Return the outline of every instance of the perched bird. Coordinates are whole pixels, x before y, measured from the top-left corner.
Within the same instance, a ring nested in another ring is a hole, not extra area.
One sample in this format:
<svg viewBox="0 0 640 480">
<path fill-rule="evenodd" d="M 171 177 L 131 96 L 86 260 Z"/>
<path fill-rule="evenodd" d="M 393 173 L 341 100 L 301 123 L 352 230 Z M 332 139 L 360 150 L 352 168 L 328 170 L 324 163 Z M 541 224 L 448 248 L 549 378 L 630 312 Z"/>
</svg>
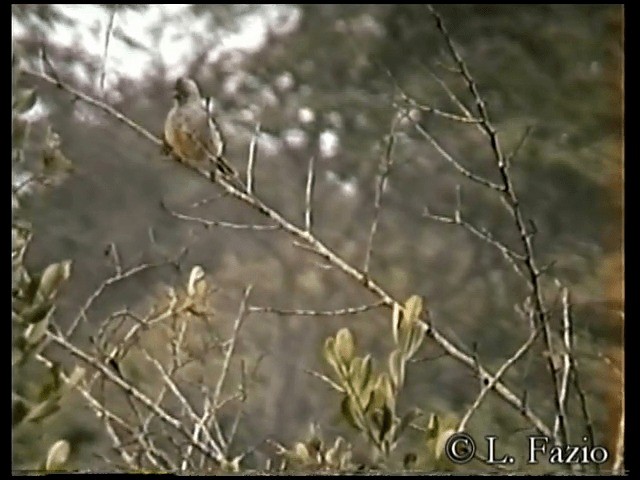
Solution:
<svg viewBox="0 0 640 480">
<path fill-rule="evenodd" d="M 237 173 L 222 156 L 224 152 L 224 141 L 220 130 L 215 121 L 205 107 L 197 85 L 191 78 L 181 77 L 176 82 L 174 90 L 175 104 L 168 114 L 165 122 L 164 131 L 165 141 L 181 161 L 195 168 L 208 170 L 209 166 L 213 164 L 217 170 L 228 176 L 238 177 Z"/>
</svg>

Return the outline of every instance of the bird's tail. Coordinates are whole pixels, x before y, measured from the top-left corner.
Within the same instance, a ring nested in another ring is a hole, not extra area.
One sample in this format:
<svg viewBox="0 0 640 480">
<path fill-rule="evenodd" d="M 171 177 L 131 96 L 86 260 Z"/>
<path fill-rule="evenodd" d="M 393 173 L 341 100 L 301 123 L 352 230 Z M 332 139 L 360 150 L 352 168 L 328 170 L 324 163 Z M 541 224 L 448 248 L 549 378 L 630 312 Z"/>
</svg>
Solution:
<svg viewBox="0 0 640 480">
<path fill-rule="evenodd" d="M 217 169 L 218 170 L 225 175 L 233 177 L 238 177 L 238 174 L 234 168 L 221 156 L 217 156 L 215 164 Z"/>
<path fill-rule="evenodd" d="M 222 174 L 225 178 L 232 181 L 243 190 L 245 186 L 237 171 L 233 168 L 225 158 L 218 154 L 215 159 L 215 170 L 211 173 L 214 175 L 218 172 Z"/>
</svg>

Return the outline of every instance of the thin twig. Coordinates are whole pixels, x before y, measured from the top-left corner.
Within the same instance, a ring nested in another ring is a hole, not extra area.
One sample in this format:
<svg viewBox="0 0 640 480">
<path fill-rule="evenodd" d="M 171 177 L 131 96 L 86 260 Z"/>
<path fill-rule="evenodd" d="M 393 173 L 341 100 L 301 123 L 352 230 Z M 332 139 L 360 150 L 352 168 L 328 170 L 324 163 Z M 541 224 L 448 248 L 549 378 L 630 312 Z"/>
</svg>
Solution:
<svg viewBox="0 0 640 480">
<path fill-rule="evenodd" d="M 107 287 L 146 270 L 160 266 L 159 264 L 140 264 L 124 272 L 118 273 L 102 282 L 98 288 L 88 297 L 78 314 L 74 319 L 65 334 L 65 338 L 69 338 L 73 335 L 81 320 L 86 319 L 87 312 L 91 307 L 93 303 L 104 291 Z"/>
<path fill-rule="evenodd" d="M 556 415 L 554 430 L 554 437 L 559 437 L 561 432 L 565 432 L 568 437 L 563 440 L 566 444 L 570 444 L 569 431 L 567 421 L 567 408 L 569 381 L 572 369 L 573 341 L 573 331 L 571 313 L 571 308 L 568 288 L 562 288 L 562 302 L 563 312 L 562 316 L 563 336 L 564 351 L 562 355 L 562 367 L 560 385 L 559 403 L 560 409 Z"/>
<path fill-rule="evenodd" d="M 258 141 L 260 133 L 261 124 L 258 122 L 256 125 L 255 130 L 250 143 L 249 148 L 249 153 L 247 165 L 247 191 L 250 195 L 254 193 L 254 178 L 255 164 L 257 160 L 258 145 Z"/>
<path fill-rule="evenodd" d="M 98 418 L 103 418 L 116 423 L 129 433 L 136 436 L 136 439 L 149 454 L 157 455 L 164 463 L 164 468 L 172 470 L 176 468 L 172 461 L 163 451 L 156 448 L 150 441 L 140 434 L 137 428 L 112 411 L 106 408 L 103 402 L 98 401 L 89 390 L 78 382 L 73 385 L 86 400 L 95 413 Z M 51 361 L 39 354 L 35 357 L 49 368 L 54 365 Z M 62 380 L 68 384 L 71 378 L 61 371 L 60 375 Z M 115 431 L 112 430 L 113 434 L 109 434 L 114 442 L 118 441 L 119 437 L 115 436 Z"/>
<path fill-rule="evenodd" d="M 104 85 L 106 74 L 106 66 L 108 55 L 108 51 L 115 18 L 118 7 L 114 5 L 113 9 L 110 16 L 105 35 L 105 40 L 103 54 L 103 59 L 101 69 L 100 79 L 99 83 L 100 87 L 100 91 L 104 94 Z"/>
<path fill-rule="evenodd" d="M 277 225 L 267 225 L 247 224 L 243 224 L 224 221 L 210 220 L 177 212 L 171 209 L 163 202 L 161 202 L 161 206 L 170 214 L 178 219 L 199 223 L 208 227 L 219 227 L 240 230 L 269 231 L 277 230 L 281 227 Z"/>
<path fill-rule="evenodd" d="M 201 417 L 197 415 L 193 407 L 185 396 L 180 390 L 176 383 L 171 377 L 170 373 L 166 371 L 162 364 L 147 351 L 146 349 L 142 348 L 142 351 L 146 359 L 154 365 L 159 372 L 165 384 L 178 400 L 184 411 L 187 415 L 194 423 L 196 425 L 201 421 Z M 191 436 L 191 445 L 195 444 L 199 441 L 198 434 L 201 430 L 204 434 L 206 444 L 212 445 L 217 452 L 221 452 L 224 448 L 224 444 L 217 443 L 210 435 L 206 429 L 194 429 L 194 432 Z"/>
<path fill-rule="evenodd" d="M 356 307 L 348 307 L 340 309 L 330 310 L 291 309 L 279 309 L 271 307 L 248 306 L 248 313 L 271 313 L 283 316 L 335 316 L 359 314 L 379 307 L 384 306 L 383 300 L 375 303 Z"/>
<path fill-rule="evenodd" d="M 235 351 L 239 331 L 246 316 L 248 298 L 252 289 L 251 284 L 245 288 L 237 317 L 234 323 L 232 336 L 229 345 L 226 349 L 221 373 L 216 384 L 213 395 L 213 401 L 214 405 L 218 405 L 226 377 L 228 373 L 232 357 Z"/>
<path fill-rule="evenodd" d="M 191 433 L 181 419 L 175 417 L 159 406 L 137 388 L 124 380 L 124 378 L 111 370 L 102 362 L 71 343 L 63 337 L 48 330 L 46 336 L 54 342 L 62 347 L 74 356 L 93 367 L 112 383 L 121 388 L 124 392 L 137 400 L 147 408 L 152 411 L 166 424 L 181 433 L 205 454 L 210 456 L 219 462 L 222 458 L 222 454 L 215 444 L 206 444 L 198 440 L 194 441 L 191 437 Z"/>
<path fill-rule="evenodd" d="M 511 163 L 515 158 L 518 154 L 533 130 L 533 126 L 527 126 L 520 139 L 516 145 L 513 150 L 507 157 L 507 163 Z"/>
<path fill-rule="evenodd" d="M 462 218 L 461 210 L 457 209 L 453 217 L 449 216 L 433 214 L 428 207 L 424 207 L 423 216 L 442 223 L 447 224 L 460 225 L 471 233 L 485 242 L 499 250 L 500 252 L 512 267 L 517 274 L 526 279 L 526 275 L 519 263 L 525 260 L 525 257 L 495 238 L 491 233 L 484 228 L 480 229 Z"/>
<path fill-rule="evenodd" d="M 147 130 L 118 111 L 109 105 L 86 94 L 72 87 L 68 84 L 57 79 L 46 73 L 41 73 L 22 67 L 22 71 L 27 74 L 46 81 L 66 91 L 75 97 L 107 113 L 134 130 L 141 135 L 154 144 L 159 147 L 162 145 L 162 141 Z"/>
<path fill-rule="evenodd" d="M 217 424 L 217 417 L 215 412 L 223 405 L 220 399 L 222 392 L 229 370 L 231 364 L 231 360 L 236 349 L 239 332 L 246 316 L 248 298 L 253 287 L 250 285 L 245 288 L 236 319 L 234 323 L 232 336 L 225 351 L 221 373 L 219 374 L 212 397 L 213 411 L 210 422 Z M 227 440 L 220 438 L 224 442 L 223 446 L 227 444 Z M 218 430 L 218 436 L 222 437 L 222 432 Z"/>
<path fill-rule="evenodd" d="M 311 370 L 305 370 L 305 372 L 325 382 L 338 392 L 345 393 L 345 389 L 340 385 L 333 381 L 332 379 L 325 375 L 321 373 Z"/>
<path fill-rule="evenodd" d="M 400 117 L 395 117 L 392 122 L 389 133 L 387 137 L 386 146 L 384 154 L 381 158 L 381 170 L 378 176 L 374 202 L 374 216 L 371 225 L 367 243 L 363 271 L 366 275 L 369 273 L 370 264 L 373 251 L 373 244 L 375 235 L 377 231 L 382 203 L 382 197 L 386 187 L 393 162 L 392 154 L 395 141 L 395 129 Z"/>
<path fill-rule="evenodd" d="M 229 195 L 225 192 L 223 192 L 211 197 L 200 200 L 197 201 L 191 204 L 190 207 L 195 208 L 227 197 Z"/>
<path fill-rule="evenodd" d="M 462 123 L 479 123 L 480 119 L 473 118 L 467 110 L 463 108 L 462 109 L 466 116 L 462 116 L 448 112 L 442 110 L 431 106 L 422 104 L 407 94 L 397 81 L 389 69 L 382 65 L 379 66 L 381 67 L 394 84 L 394 86 L 399 93 L 403 101 L 412 107 L 422 111 L 436 115 L 446 119 Z M 460 103 L 445 84 L 445 88 L 450 95 L 458 103 Z M 431 72 L 432 75 L 436 75 Z"/>
<path fill-rule="evenodd" d="M 593 427 L 593 422 L 588 405 L 587 398 L 584 389 L 582 388 L 578 369 L 575 360 L 573 360 L 573 375 L 572 375 L 574 386 L 578 395 L 582 415 L 589 442 L 589 447 L 592 451 L 596 447 L 595 431 Z M 599 464 L 595 463 L 596 472 L 599 472 L 600 468 Z"/>
<path fill-rule="evenodd" d="M 312 212 L 313 190 L 315 177 L 314 174 L 315 160 L 315 156 L 311 156 L 308 163 L 308 168 L 306 185 L 305 194 L 305 230 L 310 233 L 312 226 Z"/>
<path fill-rule="evenodd" d="M 538 328 L 537 330 L 532 331 L 528 338 L 520 347 L 498 370 L 494 376 L 490 377 L 483 377 L 482 380 L 484 385 L 473 404 L 467 411 L 460 422 L 458 427 L 458 431 L 463 431 L 472 415 L 478 410 L 484 398 L 493 388 L 495 384 L 506 372 L 514 364 L 529 350 L 535 341 L 539 333 Z"/>
<path fill-rule="evenodd" d="M 502 186 L 471 172 L 452 156 L 419 122 L 412 120 L 415 128 L 438 152 L 449 163 L 464 176 L 473 181 L 479 184 L 497 191 L 504 191 Z"/>
</svg>

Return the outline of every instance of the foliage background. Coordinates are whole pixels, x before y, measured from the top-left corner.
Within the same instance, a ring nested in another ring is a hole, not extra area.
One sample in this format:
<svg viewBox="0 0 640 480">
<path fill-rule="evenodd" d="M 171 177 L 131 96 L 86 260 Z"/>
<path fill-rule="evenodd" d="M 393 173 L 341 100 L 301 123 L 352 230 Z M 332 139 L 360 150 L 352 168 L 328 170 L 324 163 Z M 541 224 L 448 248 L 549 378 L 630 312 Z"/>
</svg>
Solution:
<svg viewBox="0 0 640 480">
<path fill-rule="evenodd" d="M 213 96 L 217 115 L 229 141 L 229 158 L 241 169 L 256 121 L 264 133 L 259 144 L 258 191 L 266 200 L 302 223 L 307 160 L 316 154 L 319 177 L 315 194 L 315 220 L 319 236 L 352 263 L 361 263 L 371 220 L 379 158 L 394 115 L 394 86 L 385 68 L 405 91 L 441 109 L 450 106 L 429 69 L 448 77 L 441 64 L 443 45 L 424 5 L 190 6 L 164 18 L 162 7 L 117 7 L 107 62 L 102 49 L 113 6 L 81 11 L 50 5 L 12 6 L 14 44 L 21 48 L 27 61 L 36 62 L 38 46 L 45 40 L 49 57 L 67 81 L 99 96 L 158 135 L 171 102 L 171 87 L 177 76 L 187 73 L 197 78 L 204 92 Z M 620 306 L 620 269 L 612 274 L 606 268 L 620 256 L 621 100 L 621 6 L 453 5 L 438 8 L 486 98 L 507 150 L 515 146 L 527 125 L 534 128 L 513 169 L 525 212 L 537 225 L 536 247 L 542 263 L 554 262 L 550 273 L 573 291 L 579 350 L 599 443 L 608 442 L 611 385 L 608 370 L 600 355 L 620 346 L 619 328 L 609 318 Z M 43 194 L 24 197 L 20 213 L 33 221 L 34 239 L 26 263 L 36 270 L 65 257 L 74 260 L 73 273 L 58 302 L 56 320 L 64 327 L 111 270 L 103 251 L 110 242 L 117 243 L 124 265 L 156 260 L 189 245 L 179 269 L 168 266 L 147 272 L 111 289 L 93 306 L 81 337 L 88 338 L 94 324 L 121 307 L 142 308 L 156 293 L 160 285 L 184 280 L 192 264 L 202 265 L 220 291 L 215 297 L 221 330 L 230 322 L 245 284 L 254 283 L 252 303 L 290 308 L 334 308 L 369 303 L 367 293 L 295 246 L 280 233 L 205 229 L 170 216 L 160 206 L 160 199 L 178 210 L 220 220 L 255 221 L 256 215 L 237 203 L 221 200 L 191 209 L 193 202 L 212 196 L 210 185 L 188 171 L 170 162 L 135 133 L 50 86 L 38 83 L 39 105 L 62 138 L 65 154 L 74 161 L 75 171 L 63 184 Z M 371 272 L 389 291 L 403 299 L 414 293 L 424 295 L 437 325 L 491 366 L 497 367 L 527 336 L 512 308 L 526 293 L 500 255 L 459 228 L 432 223 L 421 216 L 425 205 L 442 214 L 454 211 L 456 185 L 462 185 L 464 215 L 508 242 L 516 239 L 509 220 L 487 193 L 460 178 L 408 125 L 404 125 L 377 235 Z M 241 354 L 254 361 L 260 357 L 258 385 L 251 397 L 238 443 L 253 445 L 267 436 L 287 443 L 303 436 L 310 421 L 318 421 L 330 434 L 349 432 L 340 418 L 336 396 L 305 370 L 326 370 L 320 356 L 323 339 L 348 324 L 363 350 L 380 355 L 389 349 L 389 314 L 374 310 L 355 317 L 320 318 L 252 316 L 245 327 Z M 73 467 L 95 467 L 95 453 L 108 450 L 108 442 L 94 418 L 73 396 L 42 430 L 14 437 L 13 467 L 30 466 L 56 437 L 71 440 Z M 435 412 L 462 413 L 477 393 L 477 380 L 427 342 L 423 361 L 412 366 L 402 402 Z M 494 174 L 488 148 L 457 125 L 439 122 L 423 114 L 422 119 L 471 170 L 490 176 Z M 495 399 L 487 402 L 472 423 L 472 430 L 485 434 L 512 435 L 519 418 Z M 544 410 L 551 408 L 549 392 L 539 385 L 546 372 L 535 355 L 506 377 L 530 387 L 531 403 Z M 217 47 L 232 44 L 232 32 L 252 33 L 261 39 L 252 49 Z M 133 18 L 145 18 L 144 28 L 134 28 Z M 34 136 L 43 119 L 34 114 Z M 105 68 L 105 89 L 100 88 L 101 69 Z M 452 83 L 452 88 L 461 93 L 464 85 Z M 146 62 L 127 62 L 127 55 Z"/>
</svg>

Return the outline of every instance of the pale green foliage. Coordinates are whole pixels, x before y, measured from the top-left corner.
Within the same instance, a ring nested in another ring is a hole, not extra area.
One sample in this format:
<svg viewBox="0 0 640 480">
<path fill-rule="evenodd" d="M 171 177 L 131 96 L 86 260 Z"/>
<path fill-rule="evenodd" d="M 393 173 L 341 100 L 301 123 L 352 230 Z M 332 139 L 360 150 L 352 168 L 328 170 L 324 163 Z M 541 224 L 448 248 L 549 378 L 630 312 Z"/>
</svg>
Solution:
<svg viewBox="0 0 640 480">
<path fill-rule="evenodd" d="M 316 425 L 312 425 L 310 431 L 309 437 L 306 441 L 295 443 L 293 447 L 288 449 L 278 444 L 279 455 L 283 458 L 283 463 L 279 466 L 279 470 L 308 471 L 330 471 L 351 472 L 356 470 L 358 466 L 353 462 L 352 455 L 352 446 L 341 437 L 337 437 L 331 442 L 326 442 L 321 433 Z"/>
<path fill-rule="evenodd" d="M 34 424 L 40 424 L 61 408 L 62 399 L 84 377 L 84 370 L 77 365 L 65 383 L 62 379 L 62 366 L 52 361 L 47 368 L 36 358 L 48 345 L 47 333 L 55 308 L 55 301 L 59 291 L 71 275 L 72 262 L 67 260 L 52 263 L 39 272 L 29 271 L 24 263 L 25 254 L 32 238 L 31 225 L 21 214 L 19 207 L 21 199 L 31 186 L 53 184 L 55 179 L 60 179 L 60 170 L 68 171 L 70 163 L 59 149 L 60 143 L 55 133 L 48 126 L 40 162 L 29 162 L 25 152 L 34 148 L 30 137 L 31 125 L 24 117 L 37 103 L 38 97 L 35 89 L 19 87 L 20 63 L 19 55 L 14 51 L 12 57 L 12 163 L 14 178 L 12 197 L 14 212 L 12 224 L 12 371 L 13 375 L 12 396 L 12 421 L 14 438 L 28 437 Z M 38 462 L 39 469 L 58 470 L 67 462 L 70 450 L 69 442 L 62 439 L 51 446 L 46 459 Z M 37 377 L 32 373 L 39 369 L 41 373 Z M 22 178 L 16 183 L 15 178 Z"/>
<path fill-rule="evenodd" d="M 49 449 L 45 465 L 45 469 L 49 471 L 61 470 L 65 465 L 69 457 L 70 451 L 70 445 L 67 440 L 61 439 L 54 443 Z"/>
<path fill-rule="evenodd" d="M 411 409 L 403 414 L 398 414 L 397 407 L 399 394 L 404 386 L 407 363 L 418 352 L 428 328 L 422 319 L 426 312 L 421 297 L 413 295 L 402 305 L 394 305 L 391 325 L 395 347 L 389 355 L 387 363 L 387 371 L 373 372 L 371 355 L 356 356 L 356 341 L 350 330 L 344 327 L 333 337 L 327 338 L 324 345 L 324 357 L 333 370 L 335 381 L 327 379 L 331 386 L 342 394 L 341 414 L 350 426 L 362 433 L 374 450 L 374 457 L 369 468 L 399 469 L 390 458 L 401 438 L 413 421 L 422 415 L 418 408 Z M 441 429 L 437 415 L 432 415 L 425 445 L 418 448 L 419 453 L 409 452 L 403 456 L 403 468 L 418 468 L 441 469 L 449 467 L 441 455 L 442 448 L 450 429 Z M 306 458 L 302 443 L 297 445 L 298 457 Z"/>
</svg>

